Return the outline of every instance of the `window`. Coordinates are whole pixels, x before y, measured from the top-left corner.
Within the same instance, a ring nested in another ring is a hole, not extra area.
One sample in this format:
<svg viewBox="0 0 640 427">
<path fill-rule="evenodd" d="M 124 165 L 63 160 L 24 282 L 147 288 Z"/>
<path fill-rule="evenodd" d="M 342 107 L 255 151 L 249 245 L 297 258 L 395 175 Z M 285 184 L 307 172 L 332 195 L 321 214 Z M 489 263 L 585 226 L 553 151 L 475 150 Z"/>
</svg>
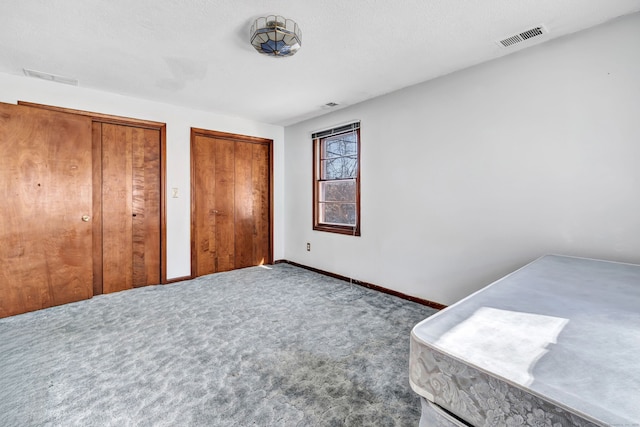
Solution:
<svg viewBox="0 0 640 427">
<path fill-rule="evenodd" d="M 360 123 L 351 124 L 313 134 L 314 171 L 313 190 L 313 229 L 323 231 L 359 236 L 360 232 Z"/>
</svg>

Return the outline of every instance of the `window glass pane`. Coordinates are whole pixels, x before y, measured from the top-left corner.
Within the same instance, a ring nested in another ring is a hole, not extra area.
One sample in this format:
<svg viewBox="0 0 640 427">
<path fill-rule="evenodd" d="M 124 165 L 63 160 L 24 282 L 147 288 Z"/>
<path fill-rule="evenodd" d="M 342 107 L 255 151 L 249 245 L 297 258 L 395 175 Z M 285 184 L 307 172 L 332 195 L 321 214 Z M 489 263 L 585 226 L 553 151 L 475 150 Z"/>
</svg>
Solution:
<svg viewBox="0 0 640 427">
<path fill-rule="evenodd" d="M 331 158 L 347 156 L 353 156 L 357 155 L 357 134 L 349 132 L 349 133 L 326 138 L 323 141 L 323 158 Z"/>
<path fill-rule="evenodd" d="M 356 207 L 355 203 L 320 203 L 321 217 L 321 223 L 340 225 L 348 225 L 352 226 L 356 224 Z"/>
<path fill-rule="evenodd" d="M 355 178 L 357 174 L 357 161 L 356 157 L 341 157 L 337 158 L 329 159 L 321 161 L 322 174 L 320 179 L 332 179 Z"/>
<path fill-rule="evenodd" d="M 360 198 L 359 194 L 360 184 L 359 179 L 360 157 L 360 136 L 359 123 L 352 124 L 339 127 L 313 134 L 314 179 L 313 190 L 314 215 L 313 230 L 360 236 Z"/>
<path fill-rule="evenodd" d="M 327 181 L 319 183 L 320 189 L 320 202 L 355 202 L 356 198 L 356 184 L 355 180 L 346 180 L 344 181 Z"/>
</svg>

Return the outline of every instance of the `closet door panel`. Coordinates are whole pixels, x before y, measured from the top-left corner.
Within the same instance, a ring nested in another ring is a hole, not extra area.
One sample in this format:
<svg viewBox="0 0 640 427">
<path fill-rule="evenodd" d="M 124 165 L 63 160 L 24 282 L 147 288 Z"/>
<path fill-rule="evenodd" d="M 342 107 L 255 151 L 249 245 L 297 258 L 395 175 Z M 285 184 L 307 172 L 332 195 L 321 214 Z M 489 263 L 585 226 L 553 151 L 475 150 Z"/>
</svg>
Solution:
<svg viewBox="0 0 640 427">
<path fill-rule="evenodd" d="M 102 212 L 103 266 L 102 270 L 103 280 L 103 292 L 107 293 L 130 289 L 133 285 L 133 236 L 132 229 L 133 223 L 132 210 L 133 202 L 132 197 L 133 161 L 132 149 L 133 128 L 103 123 L 102 128 Z"/>
<path fill-rule="evenodd" d="M 253 143 L 236 142 L 235 157 L 234 207 L 235 211 L 235 228 L 234 232 L 235 254 L 235 268 L 241 268 L 254 265 L 254 251 L 253 244 L 254 240 L 253 181 Z"/>
<path fill-rule="evenodd" d="M 194 230 L 192 238 L 194 242 L 192 249 L 195 255 L 195 275 L 200 276 L 215 273 L 215 225 L 216 221 L 215 208 L 215 182 L 216 178 L 215 159 L 215 146 L 211 147 L 212 143 L 208 138 L 199 136 L 194 139 L 192 146 L 193 172 L 192 178 L 194 187 L 193 202 L 194 210 L 193 214 Z"/>
<path fill-rule="evenodd" d="M 102 275 L 103 253 L 102 230 L 102 123 L 92 122 L 92 158 L 93 181 L 93 216 L 92 227 L 93 247 L 92 251 L 93 267 L 93 294 L 98 295 L 103 293 L 103 279 Z"/>
<path fill-rule="evenodd" d="M 145 197 L 145 215 L 144 219 L 145 241 L 145 266 L 147 278 L 145 285 L 149 285 L 160 284 L 162 280 L 161 273 L 161 262 L 162 258 L 161 247 L 161 232 L 162 228 L 161 217 L 161 208 L 162 204 L 161 195 L 161 190 L 162 186 L 161 179 L 162 174 L 161 157 L 161 136 L 159 130 L 145 129 L 145 159 L 144 163 L 145 173 L 144 187 Z"/>
<path fill-rule="evenodd" d="M 235 201 L 235 145 L 234 141 L 223 139 L 215 139 L 215 154 L 216 152 L 215 165 L 216 174 L 215 183 L 215 204 L 214 213 L 216 217 L 215 228 L 215 239 L 216 243 L 215 248 L 216 267 L 215 271 L 219 272 L 231 270 L 235 268 L 235 213 L 234 205 Z"/>
<path fill-rule="evenodd" d="M 91 218 L 92 214 L 91 121 L 86 118 L 21 106 L 0 103 L 0 194 L 4 195 L 0 209 L 0 317 L 4 317 L 92 297 L 92 235 Z"/>
<path fill-rule="evenodd" d="M 132 135 L 132 232 L 133 286 L 138 287 L 156 284 L 160 283 L 160 244 L 160 172 L 159 131 L 150 129 L 132 128 Z"/>
<path fill-rule="evenodd" d="M 252 144 L 252 200 L 253 212 L 252 219 L 253 223 L 252 260 L 252 265 L 261 265 L 271 262 L 271 227 L 270 218 L 271 214 L 270 209 L 270 174 L 271 170 L 270 165 L 270 150 L 268 145 L 264 144 Z"/>
<path fill-rule="evenodd" d="M 161 245 L 160 196 L 161 181 L 160 131 L 156 130 L 126 125 L 101 123 L 102 179 L 102 292 L 107 293 L 161 283 Z"/>
</svg>

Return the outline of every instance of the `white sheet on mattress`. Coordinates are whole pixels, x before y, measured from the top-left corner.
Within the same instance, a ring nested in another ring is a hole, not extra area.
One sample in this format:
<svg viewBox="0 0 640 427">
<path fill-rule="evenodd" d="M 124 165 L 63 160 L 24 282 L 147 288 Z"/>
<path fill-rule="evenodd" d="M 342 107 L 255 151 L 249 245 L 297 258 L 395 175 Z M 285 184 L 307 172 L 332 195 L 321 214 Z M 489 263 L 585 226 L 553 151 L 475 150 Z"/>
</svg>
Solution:
<svg viewBox="0 0 640 427">
<path fill-rule="evenodd" d="M 472 353 L 474 362 L 495 374 L 512 380 L 519 384 L 528 385 L 533 382 L 533 368 L 538 360 L 549 351 L 549 344 L 555 344 L 558 336 L 569 320 L 564 318 L 485 307 L 480 307 L 468 318 L 441 336 L 435 343 L 437 347 L 445 349 L 451 354 L 461 355 Z"/>
</svg>

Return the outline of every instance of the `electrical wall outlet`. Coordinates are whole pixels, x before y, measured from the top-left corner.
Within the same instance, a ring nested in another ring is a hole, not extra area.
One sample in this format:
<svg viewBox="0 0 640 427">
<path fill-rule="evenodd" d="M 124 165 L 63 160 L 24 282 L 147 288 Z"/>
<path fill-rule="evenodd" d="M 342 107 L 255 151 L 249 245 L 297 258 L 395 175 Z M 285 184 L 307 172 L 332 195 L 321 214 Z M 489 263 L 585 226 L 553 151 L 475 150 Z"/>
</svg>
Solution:
<svg viewBox="0 0 640 427">
<path fill-rule="evenodd" d="M 311 246 L 310 243 L 307 243 L 306 246 L 307 251 L 310 251 L 311 250 Z"/>
</svg>

